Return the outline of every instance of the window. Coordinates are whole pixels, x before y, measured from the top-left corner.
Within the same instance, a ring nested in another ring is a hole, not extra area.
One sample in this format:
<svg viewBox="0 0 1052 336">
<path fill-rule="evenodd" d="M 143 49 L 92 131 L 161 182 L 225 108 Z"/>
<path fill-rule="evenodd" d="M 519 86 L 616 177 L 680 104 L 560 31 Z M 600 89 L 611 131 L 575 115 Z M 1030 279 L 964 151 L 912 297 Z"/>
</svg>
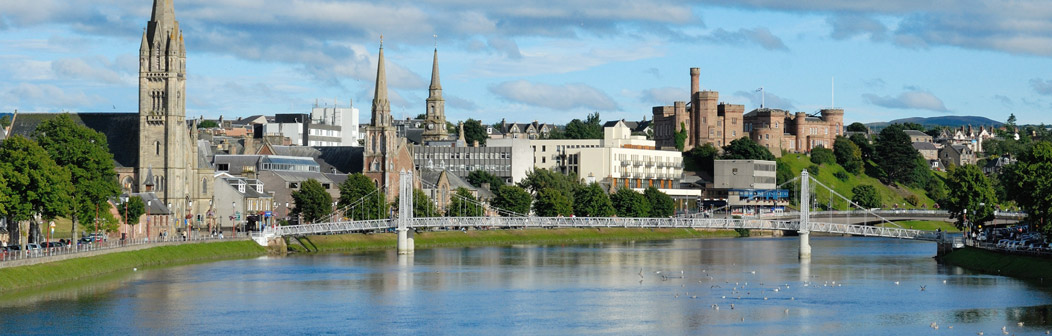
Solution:
<svg viewBox="0 0 1052 336">
<path fill-rule="evenodd" d="M 201 194 L 207 194 L 208 185 L 207 183 L 207 179 L 202 179 Z"/>
<path fill-rule="evenodd" d="M 217 164 L 217 170 L 220 171 L 229 171 L 229 164 L 225 163 L 220 163 L 222 164 Z"/>
<path fill-rule="evenodd" d="M 768 140 L 770 139 L 770 134 L 765 134 L 765 139 L 769 139 Z"/>
<path fill-rule="evenodd" d="M 159 141 L 155 141 L 155 149 L 156 155 L 160 156 L 160 145 Z"/>
</svg>

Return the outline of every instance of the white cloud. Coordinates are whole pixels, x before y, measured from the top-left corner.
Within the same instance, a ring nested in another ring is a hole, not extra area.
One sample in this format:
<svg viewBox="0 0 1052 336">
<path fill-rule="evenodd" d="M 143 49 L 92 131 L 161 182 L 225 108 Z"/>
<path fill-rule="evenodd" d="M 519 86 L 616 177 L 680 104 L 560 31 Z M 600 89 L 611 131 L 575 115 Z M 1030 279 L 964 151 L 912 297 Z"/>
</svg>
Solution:
<svg viewBox="0 0 1052 336">
<path fill-rule="evenodd" d="M 1030 86 L 1038 93 L 1042 95 L 1048 95 L 1052 96 L 1052 80 L 1043 80 L 1039 78 L 1034 78 L 1029 81 Z"/>
<path fill-rule="evenodd" d="M 555 110 L 588 109 L 607 111 L 618 109 L 617 105 L 611 97 L 596 88 L 583 84 L 552 85 L 539 83 L 533 83 L 522 80 L 501 83 L 490 87 L 491 92 L 506 100 Z"/>
<path fill-rule="evenodd" d="M 654 88 L 643 90 L 640 100 L 641 102 L 665 105 L 670 105 L 676 101 L 689 101 L 690 97 L 690 93 L 685 89 L 674 87 L 662 87 L 660 88 Z"/>
<path fill-rule="evenodd" d="M 751 106 L 760 107 L 762 105 L 767 108 L 780 109 L 791 111 L 795 110 L 796 106 L 791 99 L 781 97 L 769 91 L 762 92 L 755 92 L 737 91 L 732 96 L 747 100 Z"/>
<path fill-rule="evenodd" d="M 936 96 L 929 92 L 915 89 L 904 92 L 895 97 L 889 96 L 880 96 L 872 94 L 863 94 L 862 97 L 871 104 L 883 107 L 897 109 L 919 109 L 940 112 L 947 112 L 949 111 L 944 105 L 943 101 Z"/>
<path fill-rule="evenodd" d="M 41 111 L 57 111 L 61 110 L 74 111 L 78 110 L 84 106 L 97 105 L 106 101 L 98 95 L 89 95 L 83 92 L 64 89 L 48 84 L 36 84 L 22 83 L 4 92 L 0 93 L 0 98 L 16 108 L 27 109 Z"/>
<path fill-rule="evenodd" d="M 747 29 L 743 28 L 736 31 L 729 31 L 719 28 L 709 34 L 701 37 L 704 39 L 716 43 L 730 45 L 738 45 L 748 43 L 755 44 L 767 50 L 789 51 L 787 47 L 780 38 L 774 35 L 766 28 L 758 27 L 759 28 Z"/>
</svg>

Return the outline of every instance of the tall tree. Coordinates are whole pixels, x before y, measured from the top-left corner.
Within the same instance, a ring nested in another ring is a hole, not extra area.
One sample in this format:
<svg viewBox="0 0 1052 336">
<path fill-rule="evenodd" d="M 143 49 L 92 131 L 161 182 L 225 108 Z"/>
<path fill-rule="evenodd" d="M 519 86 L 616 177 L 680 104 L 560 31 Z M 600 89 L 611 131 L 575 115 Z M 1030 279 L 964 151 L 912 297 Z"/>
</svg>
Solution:
<svg viewBox="0 0 1052 336">
<path fill-rule="evenodd" d="M 543 188 L 536 194 L 536 199 L 533 203 L 534 212 L 537 216 L 544 217 L 569 216 L 573 214 L 572 201 L 562 191 L 552 188 Z"/>
<path fill-rule="evenodd" d="M 145 204 L 142 198 L 138 196 L 133 196 L 128 198 L 128 201 L 124 204 L 119 205 L 118 212 L 120 216 L 122 216 L 124 221 L 130 226 L 134 226 L 138 224 L 141 216 L 145 213 Z"/>
<path fill-rule="evenodd" d="M 340 194 L 339 201 L 339 206 L 344 209 L 346 215 L 357 220 L 367 220 L 388 218 L 389 205 L 386 201 L 386 197 L 383 192 L 377 189 L 372 179 L 369 178 L 359 173 L 349 175 L 347 179 L 339 185 Z"/>
<path fill-rule="evenodd" d="M 900 183 L 912 186 L 923 186 L 927 181 L 927 168 L 919 152 L 913 148 L 909 136 L 905 134 L 903 126 L 899 124 L 893 124 L 882 130 L 878 136 L 876 143 L 876 155 L 874 159 L 883 173 L 882 180 L 886 183 Z M 917 165 L 925 165 L 920 167 Z"/>
<path fill-rule="evenodd" d="M 6 181 L 6 186 L 3 209 L 8 220 L 8 230 L 12 244 L 20 244 L 21 231 L 18 226 L 19 222 L 32 220 L 34 215 L 39 215 L 46 221 L 69 213 L 71 200 L 70 195 L 72 188 L 69 171 L 56 164 L 42 147 L 33 141 L 19 135 L 14 135 L 5 139 L 0 144 L 0 180 Z M 29 232 L 30 242 L 40 242 L 42 237 L 39 222 L 31 222 Z"/>
<path fill-rule="evenodd" d="M 819 164 L 836 164 L 836 157 L 832 150 L 819 146 L 817 147 L 813 148 L 810 154 L 810 159 L 812 163 Z"/>
<path fill-rule="evenodd" d="M 848 138 L 859 148 L 863 162 L 867 160 L 871 160 L 875 151 L 874 146 L 870 142 L 868 136 L 861 134 L 853 134 Z"/>
<path fill-rule="evenodd" d="M 197 128 L 202 129 L 219 128 L 220 126 L 216 121 L 210 120 L 205 120 L 197 124 Z"/>
<path fill-rule="evenodd" d="M 661 218 L 673 216 L 675 212 L 675 202 L 670 196 L 656 188 L 650 187 L 644 190 L 644 194 L 650 206 L 650 212 L 649 217 L 657 218 Z"/>
<path fill-rule="evenodd" d="M 596 112 L 588 115 L 586 121 L 582 121 L 579 119 L 573 119 L 566 127 L 564 133 L 565 137 L 571 139 L 603 139 L 603 131 L 600 119 L 599 113 Z"/>
<path fill-rule="evenodd" d="M 626 188 L 622 188 L 609 197 L 612 203 L 617 215 L 621 217 L 645 217 L 649 216 L 651 211 L 649 203 L 644 195 L 631 189 Z"/>
<path fill-rule="evenodd" d="M 489 183 L 489 189 L 492 191 L 504 185 L 504 180 L 501 178 L 495 175 L 483 170 L 477 170 L 470 172 L 466 179 L 470 184 L 478 188 L 482 188 L 484 184 Z"/>
<path fill-rule="evenodd" d="M 418 189 L 413 189 L 413 217 L 439 217 L 442 215 L 432 199 L 422 190 Z"/>
<path fill-rule="evenodd" d="M 306 222 L 312 223 L 332 213 L 332 198 L 323 187 L 320 182 L 314 179 L 309 179 L 302 183 L 299 190 L 293 191 L 291 195 L 295 203 L 295 207 L 292 213 L 301 214 Z"/>
<path fill-rule="evenodd" d="M 11 121 L 11 116 L 7 115 L 2 115 L 4 116 L 0 116 L 0 129 L 5 128 L 11 124 L 12 120 Z"/>
<path fill-rule="evenodd" d="M 851 201 L 865 208 L 878 208 L 882 206 L 882 201 L 880 195 L 874 186 L 870 185 L 856 185 L 852 190 L 853 197 L 852 195 Z"/>
<path fill-rule="evenodd" d="M 869 130 L 867 126 L 866 125 L 859 122 L 855 122 L 847 126 L 846 131 L 851 132 L 868 132 Z"/>
<path fill-rule="evenodd" d="M 974 165 L 950 166 L 947 176 L 947 183 L 948 194 L 942 206 L 949 211 L 951 217 L 956 219 L 955 226 L 962 230 L 966 229 L 965 223 L 966 219 L 973 224 L 971 229 L 977 230 L 979 225 L 993 219 L 993 209 L 996 201 L 994 191 L 989 181 L 978 166 Z"/>
<path fill-rule="evenodd" d="M 479 217 L 483 215 L 484 211 L 484 207 L 472 193 L 467 189 L 462 187 L 458 187 L 450 201 L 449 205 L 446 210 L 446 215 L 453 217 Z"/>
<path fill-rule="evenodd" d="M 493 207 L 518 214 L 523 215 L 529 214 L 532 198 L 529 192 L 518 186 L 512 185 L 505 185 L 497 188 L 494 192 L 495 196 L 491 203 Z M 501 212 L 501 214 L 507 216 L 512 214 Z"/>
<path fill-rule="evenodd" d="M 1007 132 L 1011 134 L 1016 132 L 1017 126 L 1016 124 L 1017 120 L 1013 112 L 1008 118 L 1005 124 L 1005 129 L 1006 127 Z"/>
<path fill-rule="evenodd" d="M 99 213 L 109 213 L 110 204 L 107 200 L 117 196 L 120 192 L 120 187 L 116 178 L 113 157 L 109 150 L 106 137 L 102 134 L 73 121 L 69 114 L 65 113 L 41 123 L 33 133 L 39 144 L 57 164 L 69 171 L 73 189 L 72 193 L 74 210 L 73 219 L 85 230 L 94 230 L 92 219 Z M 112 227 L 106 229 L 116 229 Z"/>
<path fill-rule="evenodd" d="M 834 142 L 833 151 L 836 158 L 836 162 L 849 172 L 856 175 L 862 172 L 863 164 L 861 150 L 854 142 L 849 139 L 839 135 Z"/>
<path fill-rule="evenodd" d="M 480 146 L 484 146 L 488 137 L 485 126 L 482 125 L 481 121 L 469 118 L 463 125 L 464 131 L 464 136 L 465 140 L 468 144 L 472 144 L 477 140 Z"/>
<path fill-rule="evenodd" d="M 1052 234 L 1052 192 L 1052 143 L 1045 141 L 1040 141 L 1034 143 L 1026 153 L 1020 157 L 1018 162 L 1005 169 L 1000 177 L 1005 185 L 1006 190 L 1011 199 L 1015 201 L 1026 211 L 1028 221 L 1033 224 L 1041 231 L 1047 234 Z"/>
<path fill-rule="evenodd" d="M 774 155 L 766 148 L 760 145 L 748 137 L 744 137 L 731 141 L 731 143 L 723 147 L 724 153 L 720 158 L 727 160 L 775 160 Z"/>
<path fill-rule="evenodd" d="M 719 157 L 719 150 L 710 143 L 707 143 L 693 148 L 684 154 L 684 161 L 689 161 L 694 170 L 704 172 L 711 176 L 714 172 L 714 161 Z"/>
<path fill-rule="evenodd" d="M 519 186 L 534 193 L 536 193 L 545 188 L 552 188 L 561 192 L 572 202 L 573 196 L 577 189 L 582 186 L 580 181 L 574 175 L 565 175 L 545 169 L 536 169 L 529 172 L 525 178 L 519 182 Z"/>
<path fill-rule="evenodd" d="M 605 191 L 596 183 L 592 183 L 587 186 L 578 189 L 575 195 L 573 206 L 575 215 L 579 217 L 607 217 L 611 216 L 615 213 L 609 197 Z"/>
</svg>

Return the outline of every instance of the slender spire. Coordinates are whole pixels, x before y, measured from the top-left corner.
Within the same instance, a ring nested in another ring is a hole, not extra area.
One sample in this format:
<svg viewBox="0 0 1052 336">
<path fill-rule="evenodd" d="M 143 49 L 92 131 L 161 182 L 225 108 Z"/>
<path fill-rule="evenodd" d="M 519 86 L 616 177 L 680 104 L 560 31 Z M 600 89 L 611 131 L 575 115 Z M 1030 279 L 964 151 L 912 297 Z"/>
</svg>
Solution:
<svg viewBox="0 0 1052 336">
<path fill-rule="evenodd" d="M 169 24 L 174 22 L 174 7 L 172 1 L 174 0 L 154 0 L 153 10 L 151 18 L 151 21 L 160 23 L 165 24 Z M 171 25 L 167 25 L 167 27 L 171 27 Z"/>
<path fill-rule="evenodd" d="M 388 98 L 386 80 L 384 55 L 383 50 L 383 39 L 381 34 L 380 45 L 378 59 L 378 64 L 375 88 L 374 99 L 372 105 L 372 126 L 388 126 L 391 124 L 390 115 L 390 104 Z"/>
<path fill-rule="evenodd" d="M 441 90 L 442 90 L 440 82 L 439 70 L 437 50 L 437 39 L 436 41 L 436 47 L 434 51 L 433 67 L 432 71 L 432 75 L 430 87 L 430 95 L 437 98 L 441 96 Z"/>
</svg>

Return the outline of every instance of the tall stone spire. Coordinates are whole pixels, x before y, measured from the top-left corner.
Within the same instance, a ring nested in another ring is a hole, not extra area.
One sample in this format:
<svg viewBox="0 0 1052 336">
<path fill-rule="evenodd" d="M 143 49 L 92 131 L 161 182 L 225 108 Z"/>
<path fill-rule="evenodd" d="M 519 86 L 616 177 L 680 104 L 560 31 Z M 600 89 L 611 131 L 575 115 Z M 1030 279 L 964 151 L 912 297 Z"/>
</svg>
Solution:
<svg viewBox="0 0 1052 336">
<path fill-rule="evenodd" d="M 386 82 L 385 65 L 382 42 L 383 44 L 382 35 L 381 37 L 378 59 L 378 64 L 375 88 L 374 99 L 372 103 L 372 126 L 390 126 L 392 123 L 390 112 L 390 102 L 389 104 Z"/>
<path fill-rule="evenodd" d="M 166 38 L 174 30 L 178 30 L 177 23 L 175 19 L 173 0 L 154 0 L 153 9 L 151 19 L 148 24 L 149 35 L 152 44 L 158 43 L 157 37 Z M 161 43 L 167 42 L 162 39 Z"/>
<path fill-rule="evenodd" d="M 426 100 L 425 123 L 425 128 L 421 139 L 426 142 L 433 141 L 444 141 L 448 140 L 448 132 L 446 128 L 446 121 L 444 113 L 444 100 L 442 97 L 442 90 L 440 82 L 437 50 L 437 46 L 434 53 L 432 76 L 431 83 L 429 89 L 429 96 Z"/>
</svg>

